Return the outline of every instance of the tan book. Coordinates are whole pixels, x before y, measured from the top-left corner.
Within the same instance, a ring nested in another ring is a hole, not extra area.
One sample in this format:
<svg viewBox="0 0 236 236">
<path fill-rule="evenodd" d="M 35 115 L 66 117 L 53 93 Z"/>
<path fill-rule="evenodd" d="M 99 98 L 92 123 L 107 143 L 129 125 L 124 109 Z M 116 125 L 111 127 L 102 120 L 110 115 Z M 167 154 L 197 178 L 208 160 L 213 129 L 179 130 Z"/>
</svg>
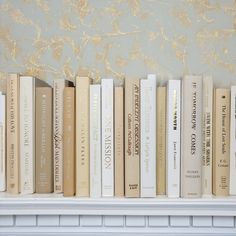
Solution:
<svg viewBox="0 0 236 236">
<path fill-rule="evenodd" d="M 229 196 L 229 176 L 230 146 L 230 133 L 229 135 L 230 127 L 230 89 L 218 89 L 220 88 L 214 90 L 214 102 L 213 125 L 213 193 L 217 196 Z"/>
<path fill-rule="evenodd" d="M 66 87 L 64 90 L 64 125 L 63 129 L 64 139 L 63 146 L 64 144 L 63 152 L 64 150 L 64 167 L 63 165 L 64 171 L 64 181 L 63 179 L 64 188 L 63 186 L 64 192 L 64 196 L 73 196 L 75 193 L 75 88 L 71 87 Z"/>
<path fill-rule="evenodd" d="M 115 196 L 119 197 L 123 197 L 124 195 L 124 100 L 123 87 L 116 87 L 115 90 L 115 142 Z"/>
<path fill-rule="evenodd" d="M 157 165 L 156 170 L 157 168 L 157 179 L 156 181 L 157 185 L 156 187 L 157 191 L 157 195 L 165 195 L 166 193 L 166 87 L 158 87 L 157 90 L 157 141 Z"/>
<path fill-rule="evenodd" d="M 140 155 L 140 80 L 130 78 L 126 78 L 125 83 L 125 142 L 125 197 L 140 197 L 140 173 L 139 169 Z"/>
<path fill-rule="evenodd" d="M 80 197 L 88 197 L 90 192 L 90 184 L 89 186 L 90 181 L 89 177 L 90 173 L 89 168 L 90 170 L 89 155 L 89 88 L 91 80 L 87 77 L 79 77 L 79 75 L 76 79 L 76 195 Z"/>
<path fill-rule="evenodd" d="M 7 192 L 16 194 L 19 193 L 19 137 L 19 76 L 16 74 L 10 74 L 8 79 L 7 80 Z"/>
<path fill-rule="evenodd" d="M 48 87 L 37 87 L 36 90 L 36 108 L 35 106 L 36 114 L 36 140 L 35 150 L 36 152 L 36 193 L 49 193 L 53 192 L 53 158 L 52 147 L 53 143 L 52 134 L 52 88 Z"/>
</svg>

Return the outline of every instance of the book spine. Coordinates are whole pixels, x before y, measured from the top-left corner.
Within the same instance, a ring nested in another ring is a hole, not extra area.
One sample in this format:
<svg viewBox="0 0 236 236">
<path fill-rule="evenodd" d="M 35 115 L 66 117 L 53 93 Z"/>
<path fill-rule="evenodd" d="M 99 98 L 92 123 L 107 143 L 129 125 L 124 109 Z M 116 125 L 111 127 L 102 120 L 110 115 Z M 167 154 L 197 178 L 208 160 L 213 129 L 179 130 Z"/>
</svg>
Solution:
<svg viewBox="0 0 236 236">
<path fill-rule="evenodd" d="M 115 90 L 115 196 L 118 197 L 123 197 L 124 195 L 124 92 L 123 87 L 116 87 Z"/>
<path fill-rule="evenodd" d="M 167 178 L 166 182 L 167 186 L 166 189 L 168 197 L 180 197 L 180 133 L 181 129 L 180 116 L 181 109 L 180 108 L 181 99 L 180 97 L 181 85 L 181 81 L 177 80 L 169 80 L 167 88 L 167 137 L 166 135 L 167 141 L 166 140 L 167 145 L 166 148 L 167 156 L 167 160 L 166 164 L 167 170 Z"/>
<path fill-rule="evenodd" d="M 141 197 L 156 197 L 156 75 L 148 75 L 148 78 L 141 80 L 141 87 L 140 89 L 141 99 L 141 156 L 140 166 L 141 174 L 140 172 L 141 178 Z"/>
<path fill-rule="evenodd" d="M 53 157 L 52 148 L 53 144 L 52 137 L 52 88 L 48 87 L 40 87 L 36 89 L 36 107 L 35 105 L 36 113 L 35 121 L 36 123 L 36 138 L 35 136 L 36 143 L 35 147 L 36 151 L 36 193 L 51 193 L 53 190 Z"/>
<path fill-rule="evenodd" d="M 65 81 L 63 80 L 59 80 L 59 79 L 53 81 L 53 148 L 54 170 L 54 192 L 57 193 L 62 193 L 63 191 L 63 93 L 65 86 Z"/>
<path fill-rule="evenodd" d="M 206 76 L 207 77 L 203 77 L 203 128 L 202 126 L 203 133 L 202 137 L 203 139 L 202 146 L 203 144 L 202 151 L 202 194 L 205 195 L 211 195 L 212 193 L 212 127 L 213 105 L 213 84 L 212 77 Z"/>
<path fill-rule="evenodd" d="M 139 197 L 140 193 L 140 173 L 139 169 L 140 153 L 140 85 L 140 81 L 135 79 L 126 78 L 125 83 L 125 138 L 125 197 Z"/>
<path fill-rule="evenodd" d="M 213 135 L 214 139 L 213 146 L 213 193 L 217 196 L 229 196 L 229 175 L 230 167 L 229 169 L 230 151 L 230 137 L 229 133 L 230 129 L 230 89 L 215 89 L 214 108 L 214 120 L 213 125 L 214 123 Z"/>
<path fill-rule="evenodd" d="M 16 74 L 10 74 L 10 76 L 7 81 L 7 191 L 10 193 L 15 193 L 13 194 L 19 193 L 19 167 L 18 169 L 19 161 L 19 76 Z"/>
<path fill-rule="evenodd" d="M 101 157 L 101 85 L 90 85 L 90 197 L 101 197 L 102 176 L 101 163 L 102 162 Z"/>
<path fill-rule="evenodd" d="M 181 193 L 182 197 L 188 198 L 192 198 L 201 197 L 201 180 L 202 158 L 202 76 L 185 76 L 183 80 L 183 89 L 182 94 L 183 98 L 182 111 L 183 116 L 182 125 L 182 156 L 181 160 L 182 166 Z"/>
<path fill-rule="evenodd" d="M 6 119 L 5 120 L 6 114 L 6 95 L 5 95 L 0 92 L 0 108 L 1 106 L 0 113 L 0 191 L 5 191 L 6 189 L 6 167 L 5 169 L 6 161 L 6 140 L 5 142 L 6 136 L 6 123 L 5 125 Z"/>
<path fill-rule="evenodd" d="M 165 195 L 166 193 L 166 87 L 158 87 L 157 90 L 157 119 L 157 141 L 156 139 L 157 147 L 157 166 L 156 164 L 157 176 L 156 180 L 157 186 L 156 185 L 157 190 L 157 195 Z"/>
<path fill-rule="evenodd" d="M 114 196 L 114 148 L 113 125 L 113 79 L 102 79 L 101 85 L 102 89 L 102 196 Z"/>
<path fill-rule="evenodd" d="M 64 92 L 64 108 L 63 115 L 64 119 L 63 128 L 63 149 L 64 155 L 63 153 L 64 158 L 63 169 L 64 172 L 63 177 L 63 192 L 64 196 L 74 196 L 75 192 L 75 88 L 73 87 L 65 87 Z"/>
<path fill-rule="evenodd" d="M 33 77 L 20 76 L 20 81 L 20 184 L 21 182 L 20 192 L 23 194 L 31 194 L 35 192 L 35 128 L 34 117 L 35 111 L 34 113 L 35 103 L 35 81 Z"/>
</svg>

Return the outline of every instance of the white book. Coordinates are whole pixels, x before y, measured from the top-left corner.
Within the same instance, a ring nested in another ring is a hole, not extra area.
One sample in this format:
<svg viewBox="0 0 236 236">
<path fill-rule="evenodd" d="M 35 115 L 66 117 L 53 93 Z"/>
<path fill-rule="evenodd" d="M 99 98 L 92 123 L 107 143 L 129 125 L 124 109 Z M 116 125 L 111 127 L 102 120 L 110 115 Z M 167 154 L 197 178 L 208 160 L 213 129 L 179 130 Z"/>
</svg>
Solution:
<svg viewBox="0 0 236 236">
<path fill-rule="evenodd" d="M 150 74 L 146 79 L 142 79 L 140 83 L 141 83 L 141 139 L 141 161 L 140 165 L 141 175 L 141 197 L 156 197 L 156 75 Z"/>
<path fill-rule="evenodd" d="M 236 86 L 232 86 L 231 89 L 231 113 L 230 132 L 230 179 L 229 194 L 232 195 L 236 195 Z"/>
<path fill-rule="evenodd" d="M 2 94 L 2 92 L 0 92 L 0 191 L 5 191 L 6 189 L 6 145 L 6 125 L 5 121 L 6 113 L 6 95 Z"/>
<path fill-rule="evenodd" d="M 102 79 L 101 83 L 102 91 L 102 196 L 107 196 L 111 197 L 114 196 L 114 146 L 113 123 L 113 79 Z"/>
<path fill-rule="evenodd" d="M 95 84 L 94 85 L 90 85 L 90 197 L 101 197 L 101 180 L 102 182 L 101 175 L 101 85 Z"/>
<path fill-rule="evenodd" d="M 169 80 L 167 86 L 167 121 L 166 126 L 167 132 L 166 139 L 167 137 L 166 146 L 166 155 L 167 153 L 166 168 L 167 173 L 166 186 L 167 196 L 177 198 L 180 196 L 180 151 L 181 153 L 180 147 L 180 143 L 181 121 L 181 95 L 180 97 L 181 89 L 181 80 Z"/>
<path fill-rule="evenodd" d="M 213 106 L 213 82 L 212 77 L 208 76 L 204 76 L 203 79 L 202 89 L 203 93 L 203 128 L 202 126 L 203 131 L 203 133 L 202 137 L 203 139 L 202 146 L 203 144 L 202 151 L 202 195 L 211 195 L 212 193 L 212 139 L 212 132 Z"/>
</svg>

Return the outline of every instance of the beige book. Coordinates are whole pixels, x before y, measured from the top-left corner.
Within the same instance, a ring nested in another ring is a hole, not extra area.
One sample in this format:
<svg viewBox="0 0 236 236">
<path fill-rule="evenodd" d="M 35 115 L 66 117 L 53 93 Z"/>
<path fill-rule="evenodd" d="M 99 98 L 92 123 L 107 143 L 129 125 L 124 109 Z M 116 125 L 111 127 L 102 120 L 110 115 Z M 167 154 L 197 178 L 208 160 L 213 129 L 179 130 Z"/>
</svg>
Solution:
<svg viewBox="0 0 236 236">
<path fill-rule="evenodd" d="M 125 142 L 125 197 L 140 197 L 140 173 L 139 169 L 140 165 L 140 110 L 140 80 L 130 78 L 126 78 L 125 83 Z"/>
<path fill-rule="evenodd" d="M 19 76 L 16 74 L 10 74 L 8 79 L 7 80 L 7 192 L 16 194 L 19 193 L 19 157 Z"/>
<path fill-rule="evenodd" d="M 75 193 L 75 88 L 71 87 L 66 87 L 64 90 L 64 128 L 63 126 L 64 140 L 63 144 L 64 146 L 63 150 L 64 152 L 64 167 L 63 165 L 64 171 L 64 181 L 63 179 L 64 188 L 63 186 L 64 192 L 64 196 L 73 196 Z"/>
<path fill-rule="evenodd" d="M 124 100 L 123 87 L 116 87 L 115 90 L 115 196 L 119 197 L 123 197 L 124 195 Z"/>
<path fill-rule="evenodd" d="M 230 129 L 230 89 L 221 89 L 219 88 L 214 90 L 214 102 L 213 125 L 213 193 L 217 196 L 229 196 L 229 172 L 230 150 L 230 137 L 229 133 Z"/>
<path fill-rule="evenodd" d="M 35 138 L 36 143 L 35 147 L 36 155 L 36 193 L 51 193 L 53 190 L 53 161 L 52 144 L 53 146 L 52 139 L 52 88 L 48 87 L 37 87 L 36 90 L 36 109 L 35 107 L 36 113 L 36 140 Z"/>
<path fill-rule="evenodd" d="M 80 197 L 88 197 L 90 192 L 90 184 L 89 186 L 90 181 L 89 177 L 90 173 L 89 168 L 90 170 L 89 155 L 89 88 L 91 81 L 88 77 L 79 77 L 79 75 L 76 79 L 76 195 Z"/>
<path fill-rule="evenodd" d="M 157 141 L 157 168 L 156 166 L 157 172 L 157 179 L 156 181 L 157 185 L 156 190 L 157 188 L 157 195 L 165 195 L 166 193 L 166 87 L 158 87 L 157 90 Z"/>
</svg>

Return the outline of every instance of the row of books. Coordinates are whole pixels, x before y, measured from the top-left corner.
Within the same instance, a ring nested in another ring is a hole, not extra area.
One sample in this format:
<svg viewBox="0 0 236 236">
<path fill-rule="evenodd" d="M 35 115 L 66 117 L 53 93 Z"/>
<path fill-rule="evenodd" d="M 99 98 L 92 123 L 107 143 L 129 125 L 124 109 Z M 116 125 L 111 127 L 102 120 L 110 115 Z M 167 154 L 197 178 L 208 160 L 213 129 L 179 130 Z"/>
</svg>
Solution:
<svg viewBox="0 0 236 236">
<path fill-rule="evenodd" d="M 227 196 L 236 194 L 236 86 L 229 88 L 213 88 L 213 79 L 208 76 L 192 75 L 186 76 L 181 80 L 168 80 L 166 86 L 158 86 L 157 76 L 151 73 L 144 79 L 125 78 L 124 86 L 115 87 L 112 79 L 102 79 L 100 84 L 95 84 L 86 76 L 77 76 L 74 83 L 62 79 L 54 80 L 53 88 L 43 81 L 29 76 L 21 76 L 17 74 L 8 74 L 6 94 L 0 93 L 0 191 L 5 191 L 16 194 L 49 193 L 62 193 L 66 196 L 91 197 L 154 197 L 158 195 L 166 195 L 170 197 L 193 197 L 197 198 L 206 195 Z"/>
</svg>

